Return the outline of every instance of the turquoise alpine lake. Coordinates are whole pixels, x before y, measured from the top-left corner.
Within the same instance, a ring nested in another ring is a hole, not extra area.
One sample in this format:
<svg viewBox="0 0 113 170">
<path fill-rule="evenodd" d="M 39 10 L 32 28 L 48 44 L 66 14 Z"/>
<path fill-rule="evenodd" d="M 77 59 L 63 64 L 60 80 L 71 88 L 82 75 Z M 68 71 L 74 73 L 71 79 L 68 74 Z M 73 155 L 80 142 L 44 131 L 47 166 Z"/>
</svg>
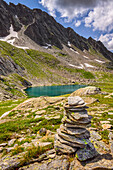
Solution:
<svg viewBox="0 0 113 170">
<path fill-rule="evenodd" d="M 32 87 L 25 89 L 25 91 L 29 98 L 30 97 L 36 97 L 45 96 L 49 96 L 53 97 L 54 96 L 58 96 L 72 93 L 73 92 L 80 88 L 87 87 L 84 85 L 61 85 L 57 86 L 42 86 Z"/>
</svg>

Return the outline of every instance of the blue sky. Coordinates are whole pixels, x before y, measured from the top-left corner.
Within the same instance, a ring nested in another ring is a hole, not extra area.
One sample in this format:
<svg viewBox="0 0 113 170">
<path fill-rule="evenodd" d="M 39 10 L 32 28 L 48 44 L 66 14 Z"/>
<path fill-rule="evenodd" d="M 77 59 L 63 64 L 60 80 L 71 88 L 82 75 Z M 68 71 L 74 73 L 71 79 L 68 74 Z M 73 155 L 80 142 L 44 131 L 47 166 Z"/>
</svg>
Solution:
<svg viewBox="0 0 113 170">
<path fill-rule="evenodd" d="M 101 40 L 104 44 L 109 50 L 113 50 L 113 1 L 111 0 L 4 0 L 8 3 L 11 2 L 15 4 L 21 3 L 31 8 L 39 8 L 53 16 L 56 20 L 64 26 L 73 28 L 78 34 L 87 38 L 91 36 L 93 38 L 97 40 Z"/>
</svg>

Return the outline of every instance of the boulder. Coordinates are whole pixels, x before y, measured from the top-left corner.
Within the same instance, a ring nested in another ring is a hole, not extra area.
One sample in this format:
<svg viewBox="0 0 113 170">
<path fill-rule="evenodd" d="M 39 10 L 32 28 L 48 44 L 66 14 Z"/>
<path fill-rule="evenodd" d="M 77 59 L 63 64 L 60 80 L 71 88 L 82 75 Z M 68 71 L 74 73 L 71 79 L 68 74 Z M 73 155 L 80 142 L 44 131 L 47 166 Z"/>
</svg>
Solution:
<svg viewBox="0 0 113 170">
<path fill-rule="evenodd" d="M 112 125 L 108 124 L 103 124 L 102 127 L 105 131 L 105 129 L 109 129 L 113 126 Z"/>
<path fill-rule="evenodd" d="M 93 158 L 98 155 L 98 154 L 92 143 L 89 141 L 87 145 L 86 144 L 85 148 L 79 149 L 77 150 L 76 155 L 77 159 L 80 161 L 85 161 L 89 159 Z"/>
<path fill-rule="evenodd" d="M 87 86 L 89 87 L 81 88 L 79 89 L 74 92 L 70 95 L 70 97 L 81 96 L 91 95 L 100 94 L 101 93 L 101 89 L 97 87 L 93 86 Z"/>
<path fill-rule="evenodd" d="M 13 139 L 9 141 L 8 142 L 8 146 L 9 146 L 13 145 L 16 140 L 17 139 Z"/>
</svg>

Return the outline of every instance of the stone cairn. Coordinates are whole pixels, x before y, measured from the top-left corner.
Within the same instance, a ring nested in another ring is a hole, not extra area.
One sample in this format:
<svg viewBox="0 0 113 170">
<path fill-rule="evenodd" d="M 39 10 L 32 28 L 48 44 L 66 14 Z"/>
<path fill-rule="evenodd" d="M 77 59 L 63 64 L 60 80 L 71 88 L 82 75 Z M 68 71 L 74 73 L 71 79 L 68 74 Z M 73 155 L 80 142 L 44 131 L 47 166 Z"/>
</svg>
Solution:
<svg viewBox="0 0 113 170">
<path fill-rule="evenodd" d="M 91 119 L 92 117 L 88 115 L 86 108 L 88 108 L 83 100 L 83 99 L 78 96 L 74 97 L 68 97 L 68 103 L 66 103 L 64 107 L 65 109 L 64 116 L 62 120 L 62 123 L 59 129 L 57 129 L 57 133 L 55 136 L 54 149 L 55 147 L 56 153 L 61 154 L 75 154 L 78 159 L 78 160 L 83 161 L 90 159 L 94 157 L 98 154 L 95 149 L 93 145 L 90 141 L 89 138 L 90 138 L 90 134 L 88 130 L 86 128 L 90 127 L 91 123 Z"/>
</svg>

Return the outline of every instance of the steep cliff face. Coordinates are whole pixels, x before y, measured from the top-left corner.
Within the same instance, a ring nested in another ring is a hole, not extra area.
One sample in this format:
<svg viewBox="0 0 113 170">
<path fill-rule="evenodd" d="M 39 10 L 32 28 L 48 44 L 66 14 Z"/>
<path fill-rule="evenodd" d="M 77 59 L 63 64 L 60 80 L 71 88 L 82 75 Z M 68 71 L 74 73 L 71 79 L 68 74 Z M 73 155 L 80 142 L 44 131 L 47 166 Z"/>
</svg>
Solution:
<svg viewBox="0 0 113 170">
<path fill-rule="evenodd" d="M 4 37 L 6 36 L 10 33 L 10 29 L 11 25 L 13 26 L 14 30 L 14 31 L 18 32 L 19 31 L 24 27 L 24 34 L 32 40 L 37 44 L 42 46 L 46 46 L 49 44 L 53 46 L 53 45 L 61 49 L 63 48 L 63 44 L 67 46 L 68 46 L 68 41 L 79 49 L 83 51 L 83 50 L 87 50 L 87 51 L 91 48 L 93 48 L 96 52 L 100 52 L 103 56 L 110 60 L 113 60 L 113 54 L 109 51 L 106 48 L 100 41 L 96 41 L 91 38 L 87 39 L 81 36 L 74 32 L 74 30 L 70 28 L 64 28 L 61 24 L 57 23 L 53 17 L 44 12 L 39 9 L 34 9 L 32 10 L 25 6 L 21 4 L 15 5 L 11 3 L 9 5 L 7 4 L 2 0 L 0 0 L 0 37 Z"/>
<path fill-rule="evenodd" d="M 94 50 L 99 52 L 104 56 L 111 61 L 113 61 L 113 53 L 112 53 L 105 47 L 101 41 L 97 41 L 93 39 L 90 37 L 88 39 L 89 44 L 93 47 Z"/>
</svg>

